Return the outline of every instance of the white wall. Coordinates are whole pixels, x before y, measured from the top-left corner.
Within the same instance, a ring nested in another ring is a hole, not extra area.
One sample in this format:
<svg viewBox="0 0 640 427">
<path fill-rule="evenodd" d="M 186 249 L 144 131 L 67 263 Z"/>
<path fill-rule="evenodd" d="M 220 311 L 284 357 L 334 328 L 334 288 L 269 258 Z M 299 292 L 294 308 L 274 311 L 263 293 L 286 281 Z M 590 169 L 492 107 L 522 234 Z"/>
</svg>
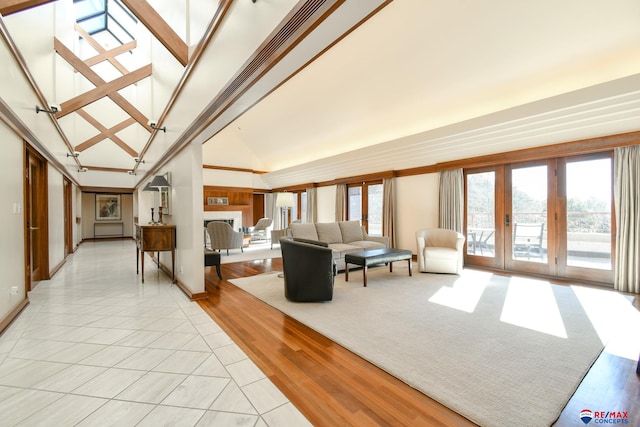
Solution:
<svg viewBox="0 0 640 427">
<path fill-rule="evenodd" d="M 423 228 L 438 227 L 439 173 L 396 178 L 397 226 L 397 248 L 410 249 L 417 254 L 417 245 L 415 235 L 416 231 Z"/>
<path fill-rule="evenodd" d="M 0 200 L 0 233 L 2 237 L 0 241 L 0 272 L 2 272 L 2 279 L 0 287 L 0 321 L 22 301 L 26 298 L 24 270 L 24 232 L 25 228 L 23 210 L 24 205 L 23 194 L 23 142 L 0 120 L 0 141 L 2 141 L 3 152 L 0 158 L 0 182 L 2 182 L 2 196 Z M 19 295 L 9 295 L 8 287 L 17 286 L 19 290 Z"/>
<path fill-rule="evenodd" d="M 156 174 L 171 172 L 171 215 L 165 218 L 167 223 L 176 225 L 176 238 L 177 244 L 175 266 L 175 276 L 194 294 L 203 293 L 205 289 L 204 280 L 203 203 L 202 146 L 195 141 L 185 148 Z M 171 252 L 162 252 L 160 256 L 162 264 L 171 269 Z M 139 194 L 140 198 L 146 197 Z"/>
<path fill-rule="evenodd" d="M 48 170 L 48 223 L 49 245 L 49 268 L 50 272 L 57 268 L 64 260 L 64 191 L 62 174 L 57 170 L 49 165 Z"/>
</svg>

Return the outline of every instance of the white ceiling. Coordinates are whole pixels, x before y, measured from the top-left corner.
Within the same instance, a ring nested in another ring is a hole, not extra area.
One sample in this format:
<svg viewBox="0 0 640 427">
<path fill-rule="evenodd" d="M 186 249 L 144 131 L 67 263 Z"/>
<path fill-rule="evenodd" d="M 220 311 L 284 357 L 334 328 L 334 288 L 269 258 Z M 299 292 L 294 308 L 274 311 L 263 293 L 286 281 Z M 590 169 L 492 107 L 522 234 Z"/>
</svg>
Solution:
<svg viewBox="0 0 640 427">
<path fill-rule="evenodd" d="M 261 177 L 273 188 L 395 169 L 428 165 L 444 161 L 640 129 L 640 3 L 636 0 L 530 0 L 394 0 L 307 66 L 303 65 L 377 7 L 383 0 L 347 1 L 206 129 L 195 126 L 199 116 L 298 2 L 294 0 L 235 0 L 182 92 L 166 118 L 167 133 L 157 133 L 136 178 L 123 173 L 89 172 L 80 177 L 83 185 L 132 186 L 185 135 L 203 144 L 203 160 L 208 165 L 269 171 Z M 63 0 L 3 18 L 47 97 L 72 92 L 58 83 L 68 69 L 39 37 L 34 42 L 33 25 L 72 0 Z M 210 1 L 192 0 L 187 8 L 180 2 L 148 1 L 193 49 L 213 11 Z M 151 41 L 154 78 L 135 90 L 151 90 L 153 102 L 142 101 L 144 114 L 159 116 L 184 69 L 176 70 L 175 64 Z M 124 169 L 133 167 L 132 157 L 112 142 L 92 149 L 91 164 Z M 67 123 L 59 120 L 70 141 L 83 141 L 95 131 L 80 119 Z M 137 152 L 148 142 L 149 134 L 143 127 L 134 127 L 121 134 Z M 110 126 L 121 119 L 111 105 L 96 104 L 87 108 L 95 115 L 110 111 L 104 119 Z M 48 132 L 45 125 L 36 122 L 31 128 L 40 136 Z M 46 30 L 60 36 L 60 23 Z M 10 98 L 3 87 L 2 98 L 11 106 Z M 182 5 L 177 13 L 170 12 L 177 2 Z M 133 92 L 129 98 L 144 97 Z M 188 32 L 189 22 L 196 30 Z"/>
</svg>

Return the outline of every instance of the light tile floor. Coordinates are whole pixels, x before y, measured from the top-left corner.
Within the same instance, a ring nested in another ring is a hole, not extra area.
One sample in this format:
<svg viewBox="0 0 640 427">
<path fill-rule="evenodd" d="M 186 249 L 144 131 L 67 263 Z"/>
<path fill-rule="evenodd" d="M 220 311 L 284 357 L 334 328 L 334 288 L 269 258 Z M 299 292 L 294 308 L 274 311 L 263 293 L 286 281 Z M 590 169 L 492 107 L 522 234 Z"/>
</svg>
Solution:
<svg viewBox="0 0 640 427">
<path fill-rule="evenodd" d="M 0 337 L 0 425 L 5 426 L 258 426 L 300 426 L 311 425 L 304 417 L 211 318 L 196 303 L 192 302 L 148 259 L 144 285 L 135 271 L 135 244 L 131 241 L 84 242 L 51 281 L 41 281 L 30 294 L 30 304 Z"/>
</svg>

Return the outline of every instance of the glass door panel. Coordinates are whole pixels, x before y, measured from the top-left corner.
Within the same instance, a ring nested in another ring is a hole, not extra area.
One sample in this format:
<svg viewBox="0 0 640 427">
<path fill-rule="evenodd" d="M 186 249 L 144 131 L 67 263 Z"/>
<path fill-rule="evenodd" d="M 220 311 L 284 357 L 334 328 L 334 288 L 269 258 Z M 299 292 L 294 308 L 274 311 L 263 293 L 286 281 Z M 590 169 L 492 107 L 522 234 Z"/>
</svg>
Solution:
<svg viewBox="0 0 640 427">
<path fill-rule="evenodd" d="M 495 208 L 495 198 L 496 176 L 495 171 L 490 171 L 486 172 L 467 174 L 467 254 L 472 255 L 486 257 L 495 257 L 495 225 L 496 221 Z"/>
<path fill-rule="evenodd" d="M 565 277 L 609 283 L 613 283 L 613 237 L 615 233 L 615 222 L 613 217 L 612 180 L 612 156 L 600 154 L 566 160 L 559 176 L 560 182 L 564 182 L 566 204 L 561 206 L 560 215 L 564 227 L 560 232 L 558 259 L 559 274 Z"/>
<path fill-rule="evenodd" d="M 547 218 L 548 188 L 547 179 L 548 169 L 547 165 L 535 166 L 512 169 L 511 180 L 511 218 L 506 220 L 512 224 L 511 254 L 512 260 L 542 263 L 548 263 L 547 233 L 548 229 Z"/>
<path fill-rule="evenodd" d="M 368 234 L 375 236 L 382 236 L 382 218 L 383 196 L 383 184 L 373 184 L 367 186 L 367 213 L 366 217 Z"/>
<path fill-rule="evenodd" d="M 362 220 L 362 186 L 349 186 L 348 189 L 348 220 Z"/>
</svg>

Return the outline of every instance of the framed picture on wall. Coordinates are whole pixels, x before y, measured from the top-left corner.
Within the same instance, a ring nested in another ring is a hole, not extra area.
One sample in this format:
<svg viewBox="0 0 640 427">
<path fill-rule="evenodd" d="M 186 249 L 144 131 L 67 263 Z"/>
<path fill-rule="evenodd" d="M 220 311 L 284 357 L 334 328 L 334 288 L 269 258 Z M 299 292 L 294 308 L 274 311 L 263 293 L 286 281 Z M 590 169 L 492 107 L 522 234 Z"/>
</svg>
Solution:
<svg viewBox="0 0 640 427">
<path fill-rule="evenodd" d="M 207 205 L 218 205 L 216 206 L 225 205 L 229 205 L 229 202 L 228 197 L 207 197 Z"/>
<path fill-rule="evenodd" d="M 95 199 L 95 211 L 96 221 L 117 221 L 122 219 L 121 210 L 121 195 L 96 194 Z"/>
</svg>

